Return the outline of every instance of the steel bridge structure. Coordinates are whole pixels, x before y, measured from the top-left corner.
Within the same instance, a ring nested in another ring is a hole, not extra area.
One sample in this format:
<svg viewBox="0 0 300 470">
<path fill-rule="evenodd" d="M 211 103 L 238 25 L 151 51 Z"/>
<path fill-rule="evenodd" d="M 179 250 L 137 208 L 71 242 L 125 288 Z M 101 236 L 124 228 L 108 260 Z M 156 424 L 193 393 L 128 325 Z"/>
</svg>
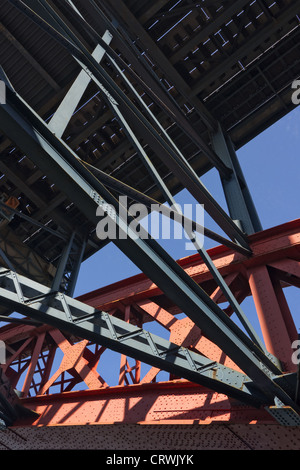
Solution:
<svg viewBox="0 0 300 470">
<path fill-rule="evenodd" d="M 143 0 L 2 0 L 0 11 L 0 96 L 0 344 L 6 351 L 0 370 L 0 449 L 219 450 L 300 449 L 299 369 L 291 355 L 299 335 L 284 292 L 291 286 L 300 287 L 300 219 L 264 230 L 237 157 L 237 151 L 296 107 L 292 97 L 300 72 L 300 9 L 298 0 Z M 142 273 L 75 298 L 74 294 L 81 264 L 109 244 L 114 244 Z M 196 254 L 176 260 L 141 226 L 136 204 L 180 222 Z M 184 188 L 218 227 L 214 231 L 183 214 L 175 198 Z M 212 169 L 218 173 L 227 207 L 222 207 L 200 179 Z M 251 296 L 262 334 L 257 333 L 241 304 Z M 103 364 L 110 364 L 112 351 L 120 355 L 113 385 L 105 376 Z M 116 230 L 116 238 L 102 240 L 97 229 L 100 220 Z M 165 333 L 161 336 L 148 331 L 155 324 Z M 213 241 L 214 247 L 206 250 L 202 239 Z"/>
</svg>

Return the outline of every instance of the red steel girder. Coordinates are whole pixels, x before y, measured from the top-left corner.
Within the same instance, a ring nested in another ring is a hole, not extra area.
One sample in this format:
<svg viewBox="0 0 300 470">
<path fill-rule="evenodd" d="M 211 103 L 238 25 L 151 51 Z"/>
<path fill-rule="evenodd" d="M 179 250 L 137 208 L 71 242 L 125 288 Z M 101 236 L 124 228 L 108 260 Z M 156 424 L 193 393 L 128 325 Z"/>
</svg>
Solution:
<svg viewBox="0 0 300 470">
<path fill-rule="evenodd" d="M 202 456 L 197 454 L 198 450 L 299 450 L 300 437 L 297 428 L 271 424 L 243 424 L 213 423 L 208 426 L 170 423 L 164 424 L 159 423 L 146 425 L 136 424 L 113 423 L 104 425 L 95 425 L 19 426 L 2 432 L 0 440 L 0 450 L 102 450 L 104 457 L 104 463 L 106 463 L 107 455 L 111 457 L 115 452 L 119 456 L 124 451 L 131 451 L 133 455 L 139 455 L 139 451 L 145 451 L 149 455 L 154 454 L 153 462 L 157 462 L 158 452 L 173 450 L 177 453 L 186 454 L 189 450 L 195 455 L 194 462 L 199 461 Z M 103 463 L 102 452 L 97 455 L 98 462 Z"/>
<path fill-rule="evenodd" d="M 231 399 L 224 395 L 184 380 L 173 380 L 175 381 L 112 387 L 95 390 L 76 391 L 58 394 L 46 395 L 29 398 L 22 400 L 22 404 L 39 415 L 32 425 L 41 426 L 51 426 L 60 424 L 69 425 L 123 423 L 153 423 L 157 422 L 166 424 L 172 422 L 179 424 L 207 424 L 220 422 L 274 424 L 274 419 L 266 410 L 253 408 Z M 15 425 L 20 425 L 26 421 L 19 420 Z"/>
<path fill-rule="evenodd" d="M 246 407 L 225 396 L 176 377 L 171 377 L 169 382 L 156 382 L 160 370 L 153 367 L 145 374 L 141 374 L 141 364 L 130 365 L 126 356 L 121 356 L 120 369 L 117 373 L 119 386 L 110 386 L 98 371 L 98 363 L 105 349 L 78 338 L 74 338 L 46 325 L 19 325 L 11 324 L 0 329 L 0 339 L 7 345 L 8 361 L 3 367 L 13 386 L 17 388 L 22 374 L 26 373 L 22 386 L 22 404 L 39 414 L 38 420 L 30 422 L 34 426 L 72 425 L 77 427 L 87 423 L 101 424 L 115 422 L 127 424 L 140 423 L 180 424 L 225 422 L 231 425 L 239 423 L 273 426 L 276 422 L 273 417 L 264 410 Z M 253 296 L 267 349 L 282 361 L 284 372 L 292 372 L 297 368 L 291 361 L 291 344 L 298 334 L 282 289 L 289 285 L 300 286 L 300 219 L 256 234 L 249 237 L 253 255 L 250 259 L 223 246 L 219 246 L 208 251 L 216 266 L 240 302 L 247 296 Z M 218 347 L 203 336 L 200 329 L 193 324 L 189 318 L 176 318 L 177 307 L 169 303 L 160 290 L 145 275 L 141 274 L 79 297 L 80 300 L 140 326 L 145 322 L 156 321 L 168 331 L 172 342 L 205 354 L 210 358 L 233 368 L 237 367 Z M 216 302 L 225 302 L 224 298 L 206 266 L 196 254 L 177 261 L 195 281 L 199 283 Z M 57 349 L 64 355 L 59 365 L 53 372 L 54 356 Z M 84 383 L 86 391 L 73 391 L 75 386 Z M 51 393 L 54 385 L 59 385 L 61 393 Z"/>
</svg>

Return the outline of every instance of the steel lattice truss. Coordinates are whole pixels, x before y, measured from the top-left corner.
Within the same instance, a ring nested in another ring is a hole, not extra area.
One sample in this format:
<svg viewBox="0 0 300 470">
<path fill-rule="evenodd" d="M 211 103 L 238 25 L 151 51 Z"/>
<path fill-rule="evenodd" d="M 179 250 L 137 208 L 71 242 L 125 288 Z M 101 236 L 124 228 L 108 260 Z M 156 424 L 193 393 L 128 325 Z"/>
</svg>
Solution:
<svg viewBox="0 0 300 470">
<path fill-rule="evenodd" d="M 21 54 L 50 87 L 53 93 L 44 93 L 37 87 L 35 96 L 24 77 L 25 93 L 4 59 L 1 77 L 6 85 L 6 104 L 0 107 L 0 125 L 3 135 L 0 168 L 3 173 L 1 256 L 5 266 L 0 273 L 0 294 L 4 316 L 16 311 L 33 319 L 119 352 L 250 404 L 271 406 L 276 402 L 291 409 L 293 423 L 298 423 L 298 405 L 295 401 L 295 374 L 285 378 L 279 359 L 267 351 L 241 309 L 239 302 L 198 240 L 197 232 L 203 229 L 194 223 L 188 235 L 224 297 L 238 317 L 244 329 L 240 329 L 210 296 L 152 239 L 142 232 L 138 238 L 128 224 L 135 219 L 129 211 L 121 211 L 117 198 L 120 194 L 147 205 L 167 201 L 173 208 L 163 207 L 168 217 L 178 217 L 174 196 L 183 186 L 216 222 L 224 236 L 204 228 L 204 234 L 249 259 L 253 256 L 247 236 L 262 229 L 234 150 L 291 109 L 291 83 L 299 72 L 299 60 L 294 60 L 298 48 L 299 22 L 297 2 L 289 1 L 269 5 L 263 1 L 213 2 L 206 1 L 204 7 L 191 1 L 173 2 L 132 2 L 130 6 L 118 1 L 82 1 L 11 0 L 5 3 L 7 24 L 10 11 L 17 12 L 47 47 L 56 47 L 56 58 L 64 61 L 65 90 L 56 81 L 20 42 L 14 43 Z M 119 236 L 114 242 L 206 336 L 236 363 L 241 373 L 203 355 L 150 334 L 144 330 L 72 298 L 81 262 L 103 247 L 95 233 L 98 207 L 118 226 Z M 213 167 L 219 171 L 230 214 L 223 209 L 200 181 L 199 176 Z M 284 59 L 289 67 L 271 83 L 268 61 L 276 68 Z M 8 26 L 1 23 L 1 32 L 8 42 L 12 40 Z M 83 118 L 86 129 L 78 132 L 78 117 Z M 240 100 L 246 85 L 254 92 L 247 91 L 247 100 Z M 262 119 L 272 100 L 269 114 Z"/>
</svg>

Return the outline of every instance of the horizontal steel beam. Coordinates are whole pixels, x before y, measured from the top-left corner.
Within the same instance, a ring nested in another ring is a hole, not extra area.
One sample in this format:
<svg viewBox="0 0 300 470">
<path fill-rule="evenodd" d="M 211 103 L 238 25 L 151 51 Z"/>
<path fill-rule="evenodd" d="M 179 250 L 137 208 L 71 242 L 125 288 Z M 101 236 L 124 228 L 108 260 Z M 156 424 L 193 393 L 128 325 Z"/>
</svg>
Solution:
<svg viewBox="0 0 300 470">
<path fill-rule="evenodd" d="M 220 394 L 213 396 L 211 391 L 187 381 L 169 381 L 152 383 L 132 384 L 128 387 L 112 386 L 106 388 L 102 387 L 97 390 L 67 391 L 67 398 L 64 392 L 37 396 L 22 399 L 23 405 L 40 412 L 40 416 L 35 424 L 42 426 L 50 425 L 54 426 L 63 422 L 65 426 L 87 422 L 106 424 L 116 422 L 126 424 L 140 422 L 144 424 L 175 425 L 174 419 L 178 425 L 189 424 L 196 428 L 205 428 L 205 426 L 195 426 L 195 424 L 206 424 L 216 422 L 220 427 L 220 420 L 227 425 L 238 417 L 239 422 L 250 424 L 254 420 L 267 424 L 274 424 L 274 420 L 265 410 L 234 403 L 230 400 L 224 400 L 224 395 Z M 83 415 L 81 406 L 88 402 L 93 404 Z M 115 399 L 118 400 L 118 406 L 106 407 L 107 402 L 113 403 Z M 70 402 L 73 402 L 72 413 L 70 416 Z M 253 424 L 254 432 L 257 427 Z M 186 411 L 182 410 L 183 406 Z"/>
<path fill-rule="evenodd" d="M 219 29 L 235 15 L 239 13 L 243 7 L 245 7 L 249 2 L 249 0 L 239 0 L 232 3 L 225 8 L 222 9 L 220 14 L 208 22 L 206 26 L 201 28 L 199 33 L 193 37 L 193 38 L 186 42 L 184 44 L 180 49 L 171 56 L 170 60 L 172 64 L 173 64 L 184 58 L 187 54 L 202 42 L 209 38 L 212 34 L 216 33 Z"/>
<path fill-rule="evenodd" d="M 298 2 L 294 2 L 281 13 L 280 13 L 279 17 L 270 22 L 246 41 L 248 42 L 238 47 L 233 51 L 220 63 L 207 72 L 202 79 L 198 80 L 196 84 L 191 91 L 191 95 L 195 96 L 204 91 L 207 86 L 209 86 L 212 81 L 216 81 L 216 78 L 229 71 L 233 66 L 237 64 L 239 60 L 244 61 L 243 57 L 247 57 L 248 54 L 258 48 L 273 34 L 278 31 L 284 31 L 284 27 L 286 27 L 293 18 L 296 20 L 296 15 L 299 14 L 299 6 Z M 243 62 L 244 67 L 246 67 L 250 64 Z"/>
</svg>

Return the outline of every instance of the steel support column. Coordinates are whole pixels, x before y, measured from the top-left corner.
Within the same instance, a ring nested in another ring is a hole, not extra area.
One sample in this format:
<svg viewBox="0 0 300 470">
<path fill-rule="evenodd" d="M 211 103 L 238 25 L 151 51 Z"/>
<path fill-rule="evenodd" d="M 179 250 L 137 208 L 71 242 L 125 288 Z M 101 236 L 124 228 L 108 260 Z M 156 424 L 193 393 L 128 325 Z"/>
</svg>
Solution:
<svg viewBox="0 0 300 470">
<path fill-rule="evenodd" d="M 61 291 L 64 275 L 66 271 L 67 264 L 72 248 L 74 240 L 75 234 L 76 233 L 73 233 L 70 238 L 70 239 L 66 245 L 64 250 L 60 258 L 56 273 L 52 284 L 52 290 L 55 291 Z"/>
<path fill-rule="evenodd" d="M 248 270 L 249 283 L 260 323 L 262 332 L 267 349 L 273 354 L 277 356 L 284 365 L 285 370 L 295 371 L 297 366 L 292 361 L 292 351 L 291 344 L 297 338 L 296 334 L 292 339 L 289 333 L 289 326 L 286 322 L 275 292 L 268 270 L 266 266 L 259 266 Z"/>
<path fill-rule="evenodd" d="M 212 135 L 212 143 L 216 152 L 226 165 L 232 169 L 232 173 L 229 179 L 220 175 L 223 188 L 229 211 L 232 218 L 247 234 L 251 234 L 261 230 L 262 228 L 248 188 L 232 144 L 227 136 L 224 135 L 220 125 L 219 126 L 218 131 Z"/>
</svg>

